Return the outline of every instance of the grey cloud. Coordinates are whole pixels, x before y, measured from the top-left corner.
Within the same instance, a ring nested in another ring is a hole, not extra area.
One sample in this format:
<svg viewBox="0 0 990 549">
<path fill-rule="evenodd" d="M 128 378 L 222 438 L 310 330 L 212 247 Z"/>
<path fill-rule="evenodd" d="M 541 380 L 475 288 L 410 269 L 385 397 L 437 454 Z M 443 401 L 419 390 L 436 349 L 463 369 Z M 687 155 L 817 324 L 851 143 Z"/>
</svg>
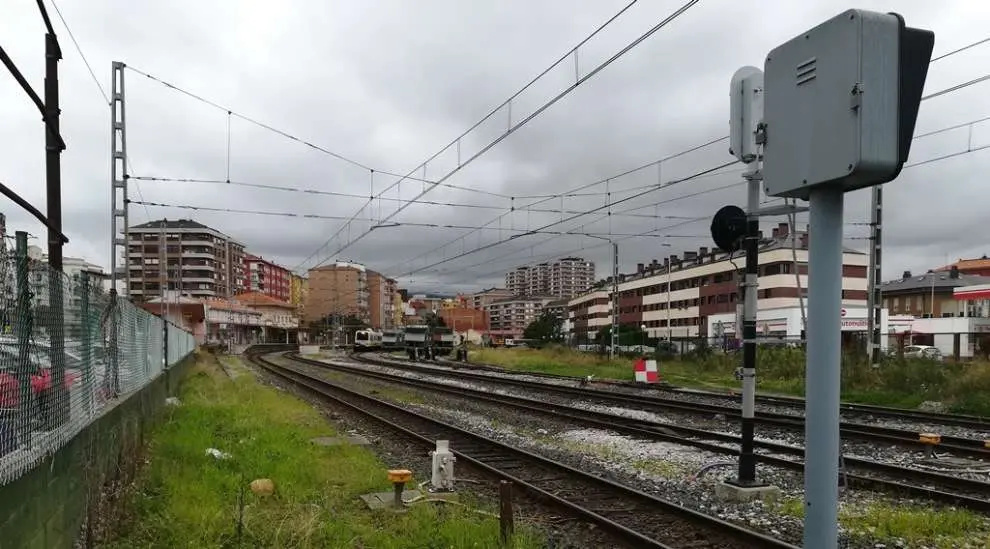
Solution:
<svg viewBox="0 0 990 549">
<path fill-rule="evenodd" d="M 510 4 L 445 1 L 334 3 L 311 1 L 276 7 L 269 3 L 177 2 L 136 6 L 122 0 L 102 0 L 61 7 L 103 84 L 108 81 L 110 60 L 121 60 L 249 116 L 380 169 L 404 173 L 458 135 L 623 5 L 620 1 L 576 7 L 572 1 L 539 2 L 520 10 Z M 744 4 L 704 2 L 627 54 L 453 177 L 447 182 L 514 196 L 554 193 L 607 177 L 727 133 L 727 81 L 741 64 L 760 65 L 768 49 L 844 8 L 833 3 L 776 1 L 765 5 L 759 18 Z M 974 229 L 985 214 L 979 197 L 988 150 L 909 169 L 887 188 L 885 277 L 940 265 L 946 258 L 984 253 L 982 235 Z M 63 31 L 63 130 L 70 145 L 64 156 L 65 225 L 72 241 L 67 252 L 107 264 L 109 249 L 109 155 L 107 109 Z M 127 72 L 129 150 L 136 175 L 225 179 L 227 166 L 225 113 Z M 231 120 L 230 176 L 236 181 L 364 194 L 372 192 L 372 174 L 235 118 Z M 415 274 L 403 281 L 417 287 L 466 289 L 500 282 L 504 269 L 574 249 L 598 263 L 600 276 L 610 270 L 611 252 L 597 239 L 567 235 L 534 247 L 552 234 L 519 238 Z M 342 227 L 339 221 L 200 212 L 132 205 L 131 219 L 194 217 L 245 242 L 252 251 L 294 267 Z M 353 214 L 366 200 L 203 184 L 132 181 L 131 198 L 170 204 L 339 216 Z M 376 231 L 339 254 L 398 275 L 510 236 L 508 231 L 488 230 L 459 239 L 465 230 L 401 227 Z M 38 205 L 44 206 L 44 130 L 31 106 L 8 77 L 0 88 L 0 115 L 5 121 L 0 178 Z M 903 13 L 909 24 L 935 29 L 937 53 L 983 38 L 990 14 L 982 5 L 935 6 L 928 2 L 872 1 L 862 8 Z M 723 175 L 684 183 L 614 207 L 659 216 L 706 217 L 723 204 L 744 202 L 744 186 L 666 203 L 669 199 L 728 184 L 739 176 Z M 679 2 L 641 3 L 579 52 L 579 65 L 585 72 L 678 6 Z M 31 5 L 13 7 L 0 24 L 0 39 L 40 90 L 42 27 Z M 634 269 L 636 263 L 708 244 L 706 220 L 663 231 L 690 239 L 635 238 L 621 242 L 622 269 Z M 924 104 L 917 128 L 926 131 L 988 115 L 984 88 L 975 87 Z M 498 216 L 499 211 L 413 204 L 396 221 L 478 226 Z M 931 67 L 930 91 L 971 79 L 990 57 L 990 48 L 977 48 Z M 568 62 L 512 105 L 516 121 L 571 82 L 574 66 Z M 662 180 L 681 177 L 730 159 L 723 143 L 664 164 Z M 966 129 L 916 143 L 912 162 L 967 148 Z M 425 199 L 510 207 L 508 200 L 438 186 Z M 504 131 L 507 118 L 501 114 L 462 142 L 465 157 Z M 503 228 L 529 229 L 560 220 L 561 214 L 518 211 L 503 220 Z M 642 232 L 681 221 L 614 217 L 610 229 L 617 234 Z M 609 182 L 613 197 L 629 196 L 622 190 L 658 182 L 657 171 L 650 169 Z M 374 202 L 350 231 L 352 237 L 397 208 L 395 202 Z M 604 216 L 585 216 L 551 229 L 608 233 L 609 223 Z M 848 194 L 845 214 L 850 224 L 867 220 L 869 193 Z M 563 208 L 579 211 L 603 204 L 604 195 L 565 198 Z M 38 225 L 10 205 L 8 226 L 42 234 Z M 426 169 L 434 179 L 456 166 L 453 149 Z M 408 180 L 387 195 L 409 199 L 424 187 Z M 317 255 L 322 260 L 346 242 L 346 232 Z M 990 141 L 989 125 L 974 130 L 974 145 Z M 376 174 L 373 189 L 380 190 L 397 178 Z M 865 237 L 865 227 L 848 225 L 847 237 Z M 454 243 L 437 252 L 427 252 L 448 240 Z M 866 249 L 863 240 L 849 240 L 846 244 Z M 560 208 L 560 198 L 539 207 Z"/>
</svg>

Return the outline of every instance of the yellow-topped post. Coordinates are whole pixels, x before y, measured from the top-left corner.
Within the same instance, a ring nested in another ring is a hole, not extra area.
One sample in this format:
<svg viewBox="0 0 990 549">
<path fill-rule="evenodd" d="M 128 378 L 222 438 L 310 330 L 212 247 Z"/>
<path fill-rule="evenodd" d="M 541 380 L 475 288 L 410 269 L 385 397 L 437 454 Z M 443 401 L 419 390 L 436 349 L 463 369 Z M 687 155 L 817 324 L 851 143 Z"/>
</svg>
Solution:
<svg viewBox="0 0 990 549">
<path fill-rule="evenodd" d="M 919 441 L 927 446 L 928 452 L 928 457 L 934 457 L 934 449 L 936 445 L 940 444 L 941 440 L 941 435 L 936 433 L 919 433 Z"/>
<path fill-rule="evenodd" d="M 388 471 L 388 479 L 393 484 L 394 490 L 394 503 L 395 507 L 402 507 L 402 494 L 405 483 L 409 482 L 412 478 L 412 473 L 410 470 L 402 469 L 394 469 Z"/>
</svg>

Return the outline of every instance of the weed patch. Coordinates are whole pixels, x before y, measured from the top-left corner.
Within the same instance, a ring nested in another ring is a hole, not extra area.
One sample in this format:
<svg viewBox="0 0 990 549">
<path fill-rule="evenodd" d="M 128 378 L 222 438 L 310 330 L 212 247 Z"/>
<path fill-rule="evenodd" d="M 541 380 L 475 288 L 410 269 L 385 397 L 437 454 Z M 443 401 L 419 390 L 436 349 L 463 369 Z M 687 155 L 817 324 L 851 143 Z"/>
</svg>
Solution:
<svg viewBox="0 0 990 549">
<path fill-rule="evenodd" d="M 867 505 L 842 506 L 839 513 L 840 524 L 855 536 L 868 536 L 876 539 L 899 538 L 912 545 L 919 544 L 936 547 L 954 547 L 967 544 L 977 538 L 987 538 L 990 533 L 987 518 L 967 510 L 952 508 L 934 508 L 915 505 L 894 505 L 883 502 L 875 502 Z M 804 504 L 802 500 L 792 498 L 781 502 L 777 507 L 777 512 L 783 515 L 799 518 L 804 518 Z"/>
</svg>

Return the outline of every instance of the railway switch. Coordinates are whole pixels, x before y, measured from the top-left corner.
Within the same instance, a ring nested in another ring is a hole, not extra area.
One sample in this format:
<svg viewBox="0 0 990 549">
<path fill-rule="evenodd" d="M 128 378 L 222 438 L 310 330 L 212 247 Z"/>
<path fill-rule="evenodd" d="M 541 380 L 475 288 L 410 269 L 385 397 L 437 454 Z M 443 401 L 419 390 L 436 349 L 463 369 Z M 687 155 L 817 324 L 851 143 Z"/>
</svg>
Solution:
<svg viewBox="0 0 990 549">
<path fill-rule="evenodd" d="M 432 463 L 431 491 L 454 491 L 454 465 L 456 458 L 450 449 L 448 440 L 436 440 L 436 450 L 430 452 Z"/>
<path fill-rule="evenodd" d="M 393 484 L 394 492 L 394 499 L 393 503 L 395 507 L 403 507 L 402 494 L 405 484 L 412 479 L 412 474 L 410 470 L 400 469 L 388 470 L 388 479 Z"/>
<path fill-rule="evenodd" d="M 921 433 L 919 436 L 919 442 L 927 446 L 927 454 L 929 458 L 934 458 L 935 447 L 941 442 L 941 438 L 940 434 L 934 433 Z"/>
</svg>

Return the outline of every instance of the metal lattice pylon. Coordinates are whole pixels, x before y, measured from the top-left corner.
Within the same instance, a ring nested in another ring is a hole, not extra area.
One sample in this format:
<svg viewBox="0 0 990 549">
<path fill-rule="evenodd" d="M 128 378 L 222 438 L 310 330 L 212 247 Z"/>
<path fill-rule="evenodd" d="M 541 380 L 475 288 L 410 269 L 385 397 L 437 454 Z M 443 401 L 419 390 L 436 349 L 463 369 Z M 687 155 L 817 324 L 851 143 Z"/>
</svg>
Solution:
<svg viewBox="0 0 990 549">
<path fill-rule="evenodd" d="M 130 297 L 130 271 L 128 245 L 128 210 L 129 206 L 127 172 L 124 78 L 125 63 L 112 62 L 111 129 L 112 136 L 111 151 L 111 167 L 112 203 L 111 238 L 112 246 L 110 264 L 111 288 L 121 291 L 117 281 L 123 279 L 123 295 Z M 123 265 L 117 265 L 121 260 Z"/>
</svg>

